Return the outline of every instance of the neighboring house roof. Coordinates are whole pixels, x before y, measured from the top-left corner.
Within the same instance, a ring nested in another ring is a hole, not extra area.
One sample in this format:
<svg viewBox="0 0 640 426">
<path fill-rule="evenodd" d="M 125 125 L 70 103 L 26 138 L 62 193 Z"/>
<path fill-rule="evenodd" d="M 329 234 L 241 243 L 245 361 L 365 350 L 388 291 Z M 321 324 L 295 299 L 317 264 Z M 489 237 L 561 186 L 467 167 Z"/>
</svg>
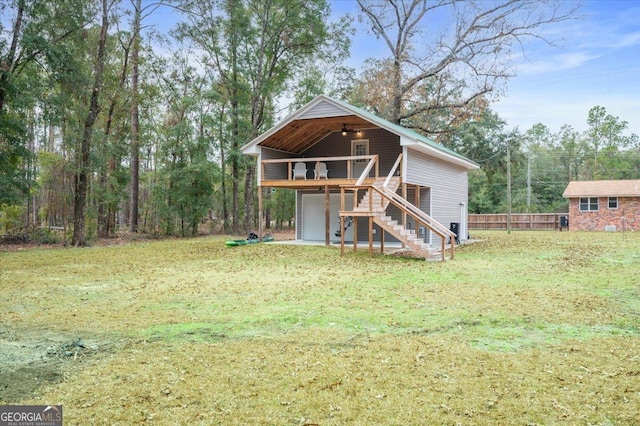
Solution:
<svg viewBox="0 0 640 426">
<path fill-rule="evenodd" d="M 288 151 L 300 152 L 322 139 L 348 121 L 346 117 L 353 117 L 352 126 L 361 126 L 365 123 L 369 123 L 400 136 L 400 144 L 469 169 L 478 169 L 479 165 L 454 151 L 416 132 L 385 120 L 365 110 L 335 99 L 321 95 L 287 117 L 279 123 L 241 148 L 243 153 L 249 155 L 258 155 L 258 144 L 277 149 L 278 145 Z M 283 136 L 283 132 L 290 132 L 291 137 Z M 289 141 L 298 140 L 297 145 Z M 307 141 L 302 143 L 303 135 Z"/>
<path fill-rule="evenodd" d="M 597 180 L 593 181 L 570 181 L 563 194 L 563 198 L 590 197 L 640 197 L 640 180 Z"/>
</svg>

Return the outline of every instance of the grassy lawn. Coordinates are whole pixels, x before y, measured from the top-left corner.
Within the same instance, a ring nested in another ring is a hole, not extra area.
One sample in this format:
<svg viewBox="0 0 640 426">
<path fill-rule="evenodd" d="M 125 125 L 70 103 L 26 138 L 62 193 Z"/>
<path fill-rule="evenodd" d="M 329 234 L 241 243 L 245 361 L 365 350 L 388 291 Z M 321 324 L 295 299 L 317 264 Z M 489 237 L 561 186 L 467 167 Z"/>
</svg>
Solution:
<svg viewBox="0 0 640 426">
<path fill-rule="evenodd" d="M 267 244 L 227 248 L 223 238 L 154 241 L 81 249 L 33 249 L 0 253 L 0 385 L 0 403 L 63 404 L 65 424 L 129 424 L 147 422 L 158 424 L 354 425 L 459 424 L 639 424 L 640 416 L 640 233 L 514 232 L 474 232 L 481 242 L 459 248 L 453 261 L 438 263 L 376 255 L 371 259 L 365 251 L 340 256 L 337 248 Z"/>
</svg>

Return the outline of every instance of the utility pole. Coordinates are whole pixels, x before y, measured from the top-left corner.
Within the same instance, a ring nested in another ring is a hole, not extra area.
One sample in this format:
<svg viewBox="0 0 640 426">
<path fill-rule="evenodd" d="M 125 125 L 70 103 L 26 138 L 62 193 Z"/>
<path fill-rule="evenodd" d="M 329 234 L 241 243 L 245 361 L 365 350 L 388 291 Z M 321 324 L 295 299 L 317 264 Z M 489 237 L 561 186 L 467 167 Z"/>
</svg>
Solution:
<svg viewBox="0 0 640 426">
<path fill-rule="evenodd" d="M 510 146 L 512 135 L 507 136 L 506 156 L 507 164 L 507 231 L 510 236 L 511 233 L 511 212 L 512 208 L 511 191 L 511 159 Z"/>
<path fill-rule="evenodd" d="M 531 157 L 531 149 L 529 145 L 528 155 L 527 174 L 527 212 L 531 212 Z"/>
</svg>

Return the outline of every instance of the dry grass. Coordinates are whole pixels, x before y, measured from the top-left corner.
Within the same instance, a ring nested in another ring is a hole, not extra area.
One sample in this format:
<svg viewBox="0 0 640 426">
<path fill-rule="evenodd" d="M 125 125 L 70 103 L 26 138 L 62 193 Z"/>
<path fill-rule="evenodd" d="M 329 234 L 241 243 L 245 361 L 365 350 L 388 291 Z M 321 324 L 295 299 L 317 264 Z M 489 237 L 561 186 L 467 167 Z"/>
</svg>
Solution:
<svg viewBox="0 0 640 426">
<path fill-rule="evenodd" d="M 228 249 L 220 238 L 149 242 L 87 249 L 55 249 L 0 253 L 2 287 L 0 337 L 9 342 L 54 332 L 69 339 L 79 336 L 101 349 L 58 363 L 64 380 L 45 384 L 11 403 L 62 403 L 68 424 L 296 424 L 635 424 L 640 422 L 640 291 L 637 278 L 640 271 L 640 234 L 522 233 L 488 233 L 473 235 L 485 241 L 461 248 L 453 262 L 437 263 L 351 253 L 341 258 L 337 249 L 266 244 Z"/>
</svg>

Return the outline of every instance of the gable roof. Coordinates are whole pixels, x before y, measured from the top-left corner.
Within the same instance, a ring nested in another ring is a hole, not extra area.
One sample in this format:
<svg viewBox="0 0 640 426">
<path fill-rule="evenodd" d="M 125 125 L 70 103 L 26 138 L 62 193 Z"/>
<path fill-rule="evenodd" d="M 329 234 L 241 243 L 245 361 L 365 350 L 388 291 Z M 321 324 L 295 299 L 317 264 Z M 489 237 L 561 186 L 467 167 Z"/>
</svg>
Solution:
<svg viewBox="0 0 640 426">
<path fill-rule="evenodd" d="M 593 181 L 570 181 L 563 194 L 563 198 L 590 197 L 640 197 L 640 180 L 597 180 Z"/>
<path fill-rule="evenodd" d="M 468 169 L 478 169 L 479 165 L 454 151 L 416 132 L 385 120 L 365 110 L 335 99 L 321 95 L 287 117 L 279 123 L 241 148 L 243 153 L 249 155 L 258 155 L 260 147 L 267 147 L 297 154 L 301 153 L 333 132 L 339 131 L 344 126 L 353 129 L 372 127 L 379 127 L 399 136 L 401 146 L 406 146 Z"/>
</svg>

